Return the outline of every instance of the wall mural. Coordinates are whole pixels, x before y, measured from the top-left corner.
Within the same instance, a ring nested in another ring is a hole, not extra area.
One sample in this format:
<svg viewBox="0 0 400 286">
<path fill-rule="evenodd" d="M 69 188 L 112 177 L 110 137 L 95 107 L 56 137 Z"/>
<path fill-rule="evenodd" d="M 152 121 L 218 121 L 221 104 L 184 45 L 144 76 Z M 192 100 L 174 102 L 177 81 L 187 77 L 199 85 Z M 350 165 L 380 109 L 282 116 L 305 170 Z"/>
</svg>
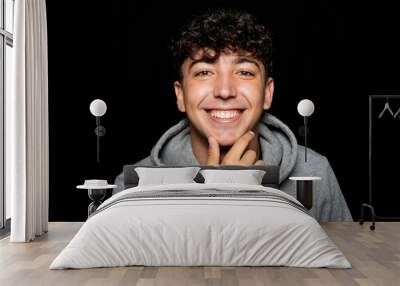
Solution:
<svg viewBox="0 0 400 286">
<path fill-rule="evenodd" d="M 112 1 L 91 5 L 84 3 L 76 10 L 57 3 L 48 3 L 50 140 L 50 221 L 81 221 L 87 219 L 87 207 L 91 202 L 85 189 L 75 189 L 87 180 L 105 181 L 118 187 L 106 191 L 105 200 L 123 188 L 123 166 L 137 163 L 156 165 L 224 164 L 226 160 L 255 165 L 263 163 L 280 166 L 280 187 L 291 195 L 296 193 L 296 182 L 289 177 L 319 177 L 323 179 L 313 182 L 318 194 L 314 198 L 313 216 L 323 219 L 359 219 L 361 204 L 368 201 L 368 108 L 366 97 L 378 88 L 390 94 L 388 87 L 394 87 L 398 79 L 391 78 L 390 65 L 397 50 L 390 50 L 393 45 L 385 45 L 385 51 L 378 54 L 387 60 L 365 61 L 371 51 L 379 52 L 386 37 L 364 45 L 348 7 L 337 5 L 314 5 L 297 1 L 292 4 L 276 2 L 266 4 L 259 1 L 205 1 L 202 6 L 173 3 L 148 3 L 133 1 Z M 221 8 L 233 8 L 255 17 L 260 25 L 245 25 L 254 20 L 248 15 L 242 26 L 216 25 L 223 17 L 214 12 Z M 99 137 L 93 131 L 95 123 L 88 107 L 94 99 L 104 100 L 108 110 L 101 118 L 101 126 L 107 127 L 107 135 Z M 399 117 L 399 105 L 388 97 L 388 108 L 384 109 L 386 98 L 382 98 L 375 118 L 382 122 Z M 307 120 L 307 163 L 305 157 L 304 119 L 297 113 L 297 104 L 304 99 L 309 99 L 315 104 L 315 111 Z M 386 195 L 374 192 L 377 211 L 383 215 L 396 215 L 390 207 L 379 209 L 378 200 L 384 205 Z M 381 129 L 383 141 L 396 142 L 398 135 L 386 125 Z M 251 52 L 256 56 L 221 52 L 229 45 Z M 74 34 L 76 50 L 65 44 L 65 36 L 73 29 L 81 32 Z M 334 210 L 322 209 L 328 196 L 335 196 L 336 205 Z M 379 26 L 367 23 L 364 28 L 380 38 Z M 197 42 L 202 43 L 191 60 L 187 52 Z M 381 165 L 392 155 L 377 158 Z M 370 73 L 371 68 L 386 72 Z M 388 182 L 387 189 L 396 186 Z"/>
</svg>

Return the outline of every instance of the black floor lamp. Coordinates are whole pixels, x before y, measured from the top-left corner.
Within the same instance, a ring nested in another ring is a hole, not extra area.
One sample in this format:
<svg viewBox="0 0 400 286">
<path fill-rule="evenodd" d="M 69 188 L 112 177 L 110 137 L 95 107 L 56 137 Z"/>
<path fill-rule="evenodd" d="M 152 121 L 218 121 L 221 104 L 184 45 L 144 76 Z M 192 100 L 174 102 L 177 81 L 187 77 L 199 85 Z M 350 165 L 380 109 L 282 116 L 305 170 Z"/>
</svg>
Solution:
<svg viewBox="0 0 400 286">
<path fill-rule="evenodd" d="M 305 150 L 305 162 L 307 162 L 307 135 L 308 131 L 307 129 L 308 117 L 312 115 L 314 111 L 314 105 L 312 101 L 308 99 L 304 99 L 299 102 L 297 107 L 298 113 L 304 117 L 304 126 Z"/>
<path fill-rule="evenodd" d="M 97 162 L 100 162 L 100 137 L 104 136 L 106 132 L 106 129 L 102 126 L 100 124 L 100 118 L 105 114 L 107 110 L 107 106 L 105 102 L 100 99 L 96 99 L 91 102 L 90 107 L 90 111 L 96 118 L 96 124 L 95 133 L 97 137 Z"/>
</svg>

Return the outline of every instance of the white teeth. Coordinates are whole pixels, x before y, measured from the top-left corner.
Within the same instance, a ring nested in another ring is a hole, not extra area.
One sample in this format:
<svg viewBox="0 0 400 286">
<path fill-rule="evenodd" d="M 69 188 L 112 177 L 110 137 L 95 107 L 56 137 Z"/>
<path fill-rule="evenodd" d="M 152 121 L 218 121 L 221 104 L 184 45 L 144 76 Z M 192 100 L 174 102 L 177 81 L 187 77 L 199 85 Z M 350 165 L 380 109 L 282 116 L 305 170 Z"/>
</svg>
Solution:
<svg viewBox="0 0 400 286">
<path fill-rule="evenodd" d="M 239 111 L 217 111 L 213 110 L 209 112 L 210 115 L 216 118 L 223 119 L 231 119 L 241 114 L 240 113 Z"/>
</svg>

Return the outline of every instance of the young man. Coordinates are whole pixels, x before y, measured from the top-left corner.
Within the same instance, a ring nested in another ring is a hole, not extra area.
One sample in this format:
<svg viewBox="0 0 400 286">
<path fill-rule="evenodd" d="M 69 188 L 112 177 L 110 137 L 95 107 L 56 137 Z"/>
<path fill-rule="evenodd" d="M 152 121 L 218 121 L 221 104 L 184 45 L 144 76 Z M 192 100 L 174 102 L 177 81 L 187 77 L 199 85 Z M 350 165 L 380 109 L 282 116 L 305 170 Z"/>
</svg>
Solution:
<svg viewBox="0 0 400 286">
<path fill-rule="evenodd" d="M 274 89 L 274 82 L 271 76 L 272 62 L 272 41 L 269 31 L 251 15 L 231 10 L 220 10 L 195 17 L 171 44 L 172 52 L 179 74 L 179 80 L 175 81 L 174 86 L 178 109 L 186 114 L 186 118 L 164 133 L 151 151 L 151 155 L 136 164 L 143 166 L 174 165 L 248 165 L 268 164 L 280 166 L 280 189 L 295 196 L 294 183 L 288 180 L 288 176 L 320 176 L 322 181 L 315 183 L 314 190 L 315 201 L 311 213 L 319 221 L 351 221 L 352 218 L 333 171 L 327 159 L 314 151 L 309 150 L 307 163 L 304 162 L 304 148 L 298 144 L 294 135 L 288 127 L 278 119 L 265 111 L 271 107 Z M 123 190 L 123 173 L 116 178 L 115 182 L 119 187 L 113 193 Z"/>
</svg>

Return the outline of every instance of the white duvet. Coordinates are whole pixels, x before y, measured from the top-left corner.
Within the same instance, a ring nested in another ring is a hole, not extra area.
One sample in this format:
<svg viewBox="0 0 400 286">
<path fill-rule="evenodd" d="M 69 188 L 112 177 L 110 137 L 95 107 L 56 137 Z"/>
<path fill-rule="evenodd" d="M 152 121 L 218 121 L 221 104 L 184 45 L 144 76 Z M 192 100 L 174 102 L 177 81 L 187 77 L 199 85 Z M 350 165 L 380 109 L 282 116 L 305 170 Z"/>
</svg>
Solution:
<svg viewBox="0 0 400 286">
<path fill-rule="evenodd" d="M 315 219 L 297 207 L 284 202 L 285 200 L 301 206 L 294 198 L 279 190 L 262 186 L 230 184 L 196 184 L 144 186 L 127 189 L 111 197 L 100 206 L 97 213 L 89 218 L 70 242 L 50 265 L 50 269 L 103 267 L 136 265 L 155 266 L 279 266 L 350 268 L 350 263 L 327 235 Z M 138 192 L 164 192 L 169 190 L 194 191 L 203 193 L 221 191 L 261 191 L 268 195 L 272 195 L 270 199 L 240 196 L 214 197 L 182 196 L 120 200 Z"/>
</svg>

